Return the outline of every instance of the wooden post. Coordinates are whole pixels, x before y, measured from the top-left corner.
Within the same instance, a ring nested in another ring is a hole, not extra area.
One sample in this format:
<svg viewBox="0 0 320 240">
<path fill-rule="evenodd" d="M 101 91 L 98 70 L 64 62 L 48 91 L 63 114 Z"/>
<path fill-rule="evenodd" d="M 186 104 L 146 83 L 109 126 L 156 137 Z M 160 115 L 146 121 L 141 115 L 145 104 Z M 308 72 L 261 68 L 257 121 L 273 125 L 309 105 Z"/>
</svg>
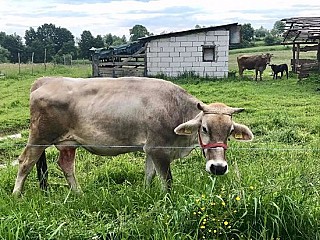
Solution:
<svg viewBox="0 0 320 240">
<path fill-rule="evenodd" d="M 34 63 L 33 65 L 34 61 L 34 52 L 32 52 L 31 60 L 32 68 L 32 74 L 33 76 L 33 71 Z"/>
<path fill-rule="evenodd" d="M 319 63 L 320 61 L 320 38 L 319 41 L 317 49 L 317 59 Z"/>
<path fill-rule="evenodd" d="M 21 72 L 21 65 L 20 52 L 18 52 L 18 61 L 19 71 L 19 75 Z"/>
<path fill-rule="evenodd" d="M 292 48 L 293 53 L 292 58 L 292 72 L 295 73 L 296 73 L 296 63 L 295 50 L 296 46 L 297 45 L 293 44 L 293 50 Z"/>
<path fill-rule="evenodd" d="M 92 76 L 94 77 L 98 77 L 99 75 L 99 70 L 98 65 L 99 67 L 99 61 L 98 54 L 93 53 L 92 56 Z"/>
<path fill-rule="evenodd" d="M 300 44 L 297 44 L 297 58 L 296 56 L 297 60 L 297 64 L 299 65 L 300 53 Z"/>
<path fill-rule="evenodd" d="M 148 73 L 147 70 L 147 66 L 148 68 L 147 63 L 147 51 L 151 50 L 147 48 L 146 47 L 144 58 L 144 74 L 143 72 L 144 77 L 146 77 Z"/>
<path fill-rule="evenodd" d="M 44 60 L 45 72 L 46 70 L 46 62 L 47 54 L 47 50 L 45 47 L 44 56 Z"/>
</svg>

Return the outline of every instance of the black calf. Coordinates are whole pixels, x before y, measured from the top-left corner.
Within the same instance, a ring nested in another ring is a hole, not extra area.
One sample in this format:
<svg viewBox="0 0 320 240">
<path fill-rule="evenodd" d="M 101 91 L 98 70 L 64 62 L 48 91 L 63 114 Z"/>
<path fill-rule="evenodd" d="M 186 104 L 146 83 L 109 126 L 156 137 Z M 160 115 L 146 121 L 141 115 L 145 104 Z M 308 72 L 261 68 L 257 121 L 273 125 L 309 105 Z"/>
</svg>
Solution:
<svg viewBox="0 0 320 240">
<path fill-rule="evenodd" d="M 278 78 L 278 74 L 280 71 L 281 75 L 280 78 L 282 78 L 284 70 L 286 72 L 286 76 L 288 80 L 288 68 L 287 64 L 282 64 L 278 65 L 272 64 L 269 66 L 272 68 L 273 72 L 273 79 L 277 79 Z"/>
</svg>

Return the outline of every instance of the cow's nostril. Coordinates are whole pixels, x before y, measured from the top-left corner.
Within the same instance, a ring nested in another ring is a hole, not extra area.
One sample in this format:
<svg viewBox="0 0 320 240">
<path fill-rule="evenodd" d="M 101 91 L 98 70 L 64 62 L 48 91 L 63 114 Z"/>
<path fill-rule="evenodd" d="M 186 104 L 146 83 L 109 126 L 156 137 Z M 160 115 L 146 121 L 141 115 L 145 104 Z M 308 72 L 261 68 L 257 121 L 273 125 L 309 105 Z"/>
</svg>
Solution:
<svg viewBox="0 0 320 240">
<path fill-rule="evenodd" d="M 213 174 L 218 175 L 222 175 L 226 173 L 227 171 L 227 165 L 223 166 L 219 165 L 214 165 L 213 163 L 210 167 L 210 172 Z"/>
</svg>

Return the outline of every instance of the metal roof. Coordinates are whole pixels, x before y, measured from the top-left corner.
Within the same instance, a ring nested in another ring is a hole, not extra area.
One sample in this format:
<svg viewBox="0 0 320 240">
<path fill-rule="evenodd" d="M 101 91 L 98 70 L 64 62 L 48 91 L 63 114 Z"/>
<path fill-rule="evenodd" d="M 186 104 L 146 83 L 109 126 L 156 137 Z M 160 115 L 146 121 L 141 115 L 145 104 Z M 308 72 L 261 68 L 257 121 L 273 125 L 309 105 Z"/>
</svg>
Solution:
<svg viewBox="0 0 320 240">
<path fill-rule="evenodd" d="M 139 38 L 139 40 L 146 41 L 148 41 L 156 39 L 172 37 L 179 36 L 187 35 L 191 34 L 204 32 L 217 30 L 221 29 L 225 29 L 229 30 L 232 28 L 240 27 L 241 26 L 237 24 L 239 23 L 233 23 L 229 24 L 216 26 L 207 27 L 192 29 L 183 31 L 173 32 L 156 35 L 149 36 L 141 38 Z"/>
</svg>

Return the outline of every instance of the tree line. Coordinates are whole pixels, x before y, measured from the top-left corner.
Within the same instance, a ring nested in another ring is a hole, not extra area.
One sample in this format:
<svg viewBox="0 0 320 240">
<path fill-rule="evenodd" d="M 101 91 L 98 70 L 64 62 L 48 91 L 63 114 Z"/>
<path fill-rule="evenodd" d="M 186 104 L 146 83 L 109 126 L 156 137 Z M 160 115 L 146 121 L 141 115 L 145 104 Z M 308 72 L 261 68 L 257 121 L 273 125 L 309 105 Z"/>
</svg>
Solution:
<svg viewBox="0 0 320 240">
<path fill-rule="evenodd" d="M 121 37 L 109 33 L 103 36 L 99 35 L 95 36 L 88 30 L 83 31 L 79 39 L 77 39 L 77 44 L 74 36 L 67 28 L 57 27 L 53 24 L 44 24 L 36 29 L 32 27 L 25 31 L 24 42 L 21 36 L 14 34 L 8 35 L 4 32 L 0 32 L 0 63 L 7 62 L 15 63 L 20 62 L 32 62 L 36 63 L 49 62 L 62 63 L 65 56 L 69 56 L 73 59 L 91 59 L 91 54 L 90 48 L 107 48 L 113 46 L 117 46 L 128 42 L 125 35 Z M 241 43 L 234 47 L 238 48 L 249 47 L 254 46 L 256 41 L 263 41 L 265 45 L 272 45 L 281 43 L 281 36 L 284 31 L 284 23 L 278 20 L 274 25 L 272 30 L 269 31 L 261 26 L 259 29 L 254 29 L 250 23 L 243 24 L 241 28 Z M 152 35 L 144 25 L 135 25 L 129 30 L 130 36 L 129 42 L 138 40 L 138 38 Z M 202 28 L 196 24 L 195 28 Z"/>
<path fill-rule="evenodd" d="M 241 31 L 240 33 L 241 39 L 241 43 L 235 47 L 240 48 L 253 47 L 258 42 L 262 43 L 264 45 L 268 45 L 266 46 L 280 44 L 282 40 L 282 36 L 285 30 L 285 23 L 281 21 L 276 21 L 273 26 L 274 27 L 270 30 L 266 29 L 261 26 L 260 28 L 256 29 L 253 28 L 250 23 L 243 24 L 241 27 Z"/>
<path fill-rule="evenodd" d="M 90 47 L 99 48 L 115 46 L 128 43 L 125 34 L 121 37 L 109 33 L 104 36 L 99 35 L 95 36 L 88 30 L 83 31 L 79 39 L 77 39 L 77 44 L 74 36 L 67 28 L 57 27 L 53 24 L 44 24 L 36 29 L 32 28 L 25 31 L 24 42 L 21 36 L 14 34 L 8 35 L 4 32 L 0 32 L 0 63 L 9 62 L 13 63 L 24 62 L 24 63 L 31 62 L 38 63 L 49 62 L 62 63 L 63 59 L 66 55 L 71 57 L 73 59 L 91 59 Z M 128 31 L 130 32 L 130 41 L 135 41 L 139 38 L 151 35 L 143 25 L 136 25 Z"/>
</svg>

